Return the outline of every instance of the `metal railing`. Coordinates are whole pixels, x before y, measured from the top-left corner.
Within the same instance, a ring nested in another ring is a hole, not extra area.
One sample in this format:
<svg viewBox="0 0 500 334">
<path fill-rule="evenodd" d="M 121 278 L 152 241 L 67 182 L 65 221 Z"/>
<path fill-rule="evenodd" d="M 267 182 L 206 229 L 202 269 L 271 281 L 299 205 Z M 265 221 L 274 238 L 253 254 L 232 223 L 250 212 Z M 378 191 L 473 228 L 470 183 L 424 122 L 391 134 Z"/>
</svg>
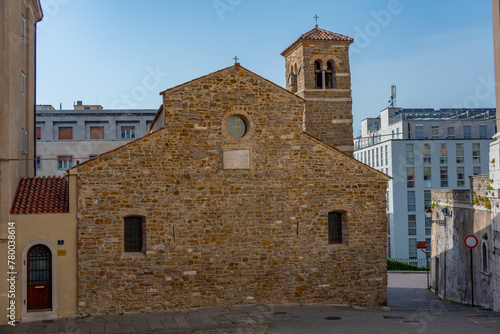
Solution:
<svg viewBox="0 0 500 334">
<path fill-rule="evenodd" d="M 393 260 L 405 263 L 419 267 L 427 267 L 427 259 L 423 258 L 425 259 L 418 258 L 420 259 L 406 258 L 388 258 L 388 260 Z M 429 267 L 430 265 L 430 259 L 429 261 Z"/>
</svg>

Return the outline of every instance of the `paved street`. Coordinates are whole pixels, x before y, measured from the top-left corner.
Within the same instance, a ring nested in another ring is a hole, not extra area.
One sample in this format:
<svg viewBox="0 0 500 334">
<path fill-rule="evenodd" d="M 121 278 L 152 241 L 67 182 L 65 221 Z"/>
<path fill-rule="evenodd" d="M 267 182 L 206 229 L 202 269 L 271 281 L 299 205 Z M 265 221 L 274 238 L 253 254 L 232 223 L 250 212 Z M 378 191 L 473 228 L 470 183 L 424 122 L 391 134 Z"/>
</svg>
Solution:
<svg viewBox="0 0 500 334">
<path fill-rule="evenodd" d="M 390 273 L 389 278 L 389 306 L 382 308 L 367 308 L 333 305 L 258 305 L 182 310 L 169 312 L 95 316 L 26 323 L 22 323 L 14 327 L 4 325 L 0 327 L 0 333 L 25 333 L 34 334 L 69 333 L 77 334 L 102 333 L 189 333 L 193 334 L 224 333 L 253 333 L 257 334 L 292 333 L 479 333 L 484 334 L 500 332 L 500 314 L 490 311 L 467 308 L 454 304 L 443 303 L 426 289 L 426 274 L 418 274 Z"/>
</svg>

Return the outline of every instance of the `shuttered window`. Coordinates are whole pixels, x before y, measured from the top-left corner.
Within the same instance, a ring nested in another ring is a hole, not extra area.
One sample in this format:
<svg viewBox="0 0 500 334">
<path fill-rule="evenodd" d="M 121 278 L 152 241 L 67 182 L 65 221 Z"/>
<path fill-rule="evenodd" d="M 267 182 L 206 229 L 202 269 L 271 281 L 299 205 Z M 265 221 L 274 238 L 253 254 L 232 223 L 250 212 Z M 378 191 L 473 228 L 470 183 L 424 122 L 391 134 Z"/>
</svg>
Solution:
<svg viewBox="0 0 500 334">
<path fill-rule="evenodd" d="M 102 126 L 91 126 L 90 129 L 90 139 L 104 139 L 104 127 Z"/>
<path fill-rule="evenodd" d="M 59 127 L 58 130 L 58 139 L 61 140 L 69 140 L 73 139 L 73 128 L 71 127 Z"/>
</svg>

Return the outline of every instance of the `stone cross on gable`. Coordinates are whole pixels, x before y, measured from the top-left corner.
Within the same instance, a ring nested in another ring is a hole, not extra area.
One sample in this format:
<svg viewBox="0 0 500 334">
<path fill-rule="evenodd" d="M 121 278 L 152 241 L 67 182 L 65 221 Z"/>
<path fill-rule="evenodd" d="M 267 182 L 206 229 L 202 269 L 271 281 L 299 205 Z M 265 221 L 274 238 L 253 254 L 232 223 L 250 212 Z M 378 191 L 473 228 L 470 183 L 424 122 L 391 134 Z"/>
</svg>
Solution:
<svg viewBox="0 0 500 334">
<path fill-rule="evenodd" d="M 239 59 L 236 55 L 233 59 L 234 59 L 235 63 L 236 64 L 237 64 Z"/>
</svg>

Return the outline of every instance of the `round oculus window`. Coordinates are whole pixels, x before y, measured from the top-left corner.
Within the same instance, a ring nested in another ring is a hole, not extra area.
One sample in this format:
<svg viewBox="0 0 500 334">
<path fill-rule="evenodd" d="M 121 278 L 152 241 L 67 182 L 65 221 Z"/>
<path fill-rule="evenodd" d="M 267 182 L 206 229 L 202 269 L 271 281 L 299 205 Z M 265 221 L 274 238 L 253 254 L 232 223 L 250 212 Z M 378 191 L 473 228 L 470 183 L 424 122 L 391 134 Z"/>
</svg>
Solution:
<svg viewBox="0 0 500 334">
<path fill-rule="evenodd" d="M 225 124 L 225 128 L 227 133 L 233 138 L 238 139 L 243 138 L 247 133 L 248 127 L 247 122 L 242 116 L 238 115 L 233 115 L 228 118 Z"/>
</svg>

